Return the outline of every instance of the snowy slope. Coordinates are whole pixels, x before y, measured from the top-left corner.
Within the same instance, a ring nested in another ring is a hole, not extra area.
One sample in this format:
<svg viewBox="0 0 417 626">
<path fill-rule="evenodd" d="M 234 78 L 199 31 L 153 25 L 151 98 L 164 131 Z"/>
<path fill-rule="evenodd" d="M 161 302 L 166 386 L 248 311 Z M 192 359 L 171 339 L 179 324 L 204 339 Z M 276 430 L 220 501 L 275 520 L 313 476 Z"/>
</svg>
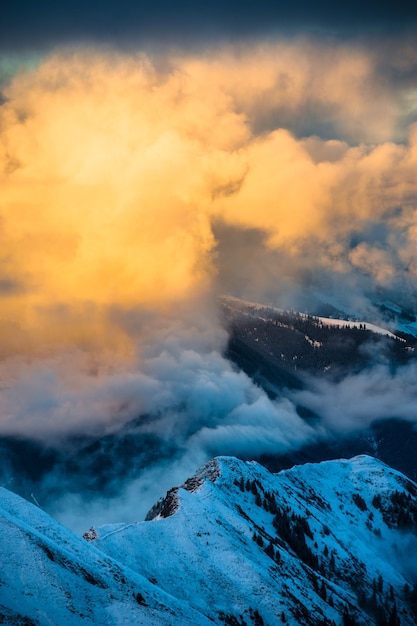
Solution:
<svg viewBox="0 0 417 626">
<path fill-rule="evenodd" d="M 404 585 L 416 582 L 409 571 L 407 554 L 401 554 L 402 548 L 416 549 L 417 541 L 411 530 L 416 528 L 417 517 L 406 527 L 399 529 L 391 497 L 397 492 L 412 500 L 412 515 L 417 514 L 416 486 L 398 473 L 371 457 L 357 457 L 349 461 L 332 461 L 314 465 L 310 464 L 272 475 L 260 465 L 223 457 L 211 462 L 196 479 L 168 493 L 167 498 L 153 513 L 153 519 L 135 526 L 106 526 L 99 529 L 96 545 L 109 555 L 119 558 L 131 568 L 146 577 L 157 581 L 161 587 L 210 617 L 215 623 L 254 624 L 340 624 L 344 613 L 356 624 L 374 624 L 381 614 L 394 620 L 397 609 L 401 614 L 401 624 L 415 624 L 416 616 L 411 614 L 403 599 Z"/>
<path fill-rule="evenodd" d="M 186 626 L 215 624 L 273 626 L 284 623 L 296 626 L 376 624 L 411 626 L 417 622 L 417 535 L 417 485 L 372 457 L 360 456 L 352 459 L 306 464 L 273 475 L 259 464 L 225 457 L 212 460 L 180 488 L 173 488 L 151 511 L 146 522 L 103 526 L 88 533 L 88 540 L 75 536 L 35 506 L 1 488 L 0 492 L 1 553 L 0 590 L 0 624 L 104 625 L 123 624 Z"/>
<path fill-rule="evenodd" d="M 282 312 L 284 310 L 244 300 L 229 296 L 224 296 L 220 299 L 224 305 L 229 307 L 233 310 L 239 311 L 241 314 L 245 314 L 245 312 L 256 311 L 260 319 L 267 321 L 271 319 L 270 312 Z M 395 339 L 399 339 L 396 335 L 389 330 L 378 325 L 363 321 L 352 320 L 333 318 L 318 316 L 314 316 L 315 319 L 320 320 L 324 325 L 331 326 L 347 326 L 360 329 L 364 328 L 374 333 L 390 337 Z"/>
<path fill-rule="evenodd" d="M 150 626 L 179 624 L 200 625 L 210 624 L 206 618 L 196 613 L 183 603 L 168 595 L 140 575 L 99 551 L 90 543 L 67 530 L 38 508 L 4 489 L 0 489 L 0 563 L 0 623 L 34 625 L 116 625 L 141 624 Z"/>
</svg>

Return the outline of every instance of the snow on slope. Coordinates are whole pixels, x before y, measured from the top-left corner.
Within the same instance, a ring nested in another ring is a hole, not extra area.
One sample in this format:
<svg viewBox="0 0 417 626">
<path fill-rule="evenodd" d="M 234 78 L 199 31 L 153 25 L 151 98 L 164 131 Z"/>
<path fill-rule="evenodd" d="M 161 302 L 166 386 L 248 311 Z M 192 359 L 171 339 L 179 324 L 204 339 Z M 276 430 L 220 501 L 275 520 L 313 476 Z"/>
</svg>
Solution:
<svg viewBox="0 0 417 626">
<path fill-rule="evenodd" d="M 412 626 L 417 622 L 416 596 L 417 592 L 417 485 L 377 460 L 362 455 L 353 459 L 301 465 L 274 475 L 257 463 L 223 457 L 212 460 L 180 488 L 174 488 L 151 510 L 148 521 L 135 524 L 106 525 L 90 532 L 90 541 L 77 537 L 36 507 L 0 488 L 1 559 L 0 582 L 0 624 L 67 624 L 204 626 L 211 624 L 238 626 L 278 626 L 284 623 L 294 626 L 337 626 L 375 624 L 399 625 Z"/>
<path fill-rule="evenodd" d="M 163 592 L 138 573 L 133 572 L 117 561 L 99 551 L 92 545 L 63 527 L 38 508 L 0 487 L 0 623 L 26 625 L 123 625 L 138 624 L 150 626 L 181 624 L 206 626 L 210 623 L 205 617 L 190 609 L 187 605 Z"/>
<path fill-rule="evenodd" d="M 375 624 L 378 612 L 394 619 L 393 612 L 401 611 L 401 624 L 415 624 L 416 619 L 403 601 L 403 585 L 415 583 L 410 577 L 407 554 L 401 554 L 402 549 L 416 549 L 417 541 L 410 528 L 398 528 L 398 512 L 391 499 L 396 492 L 413 501 L 413 527 L 415 532 L 417 517 L 417 487 L 397 472 L 371 457 L 357 457 L 349 461 L 333 461 L 302 466 L 273 475 L 260 465 L 222 457 L 208 464 L 209 477 L 204 479 L 204 471 L 197 480 L 169 492 L 167 498 L 153 513 L 153 518 L 136 526 L 105 526 L 98 529 L 97 546 L 109 555 L 119 558 L 131 568 L 149 579 L 155 579 L 161 587 L 210 617 L 216 623 L 245 624 L 279 624 L 283 622 L 296 625 L 341 624 L 343 612 L 358 624 Z"/>
<path fill-rule="evenodd" d="M 256 311 L 259 317 L 265 321 L 272 319 L 268 315 L 268 311 L 281 313 L 284 311 L 274 307 L 263 305 L 229 296 L 224 296 L 220 299 L 225 305 L 244 314 L 247 310 L 252 311 Z M 377 334 L 379 334 L 403 341 L 403 340 L 387 329 L 371 323 L 363 321 L 357 321 L 334 318 L 323 317 L 319 316 L 314 316 L 314 318 L 321 321 L 324 325 L 331 326 L 348 326 L 352 328 L 365 329 Z"/>
<path fill-rule="evenodd" d="M 405 341 L 405 340 L 398 337 L 393 333 L 386 329 L 371 323 L 367 322 L 363 322 L 348 320 L 343 320 L 332 318 L 328 318 L 319 316 L 318 319 L 325 325 L 332 326 L 336 326 L 347 325 L 353 328 L 361 328 L 368 330 L 372 332 L 393 338 L 398 340 Z"/>
</svg>

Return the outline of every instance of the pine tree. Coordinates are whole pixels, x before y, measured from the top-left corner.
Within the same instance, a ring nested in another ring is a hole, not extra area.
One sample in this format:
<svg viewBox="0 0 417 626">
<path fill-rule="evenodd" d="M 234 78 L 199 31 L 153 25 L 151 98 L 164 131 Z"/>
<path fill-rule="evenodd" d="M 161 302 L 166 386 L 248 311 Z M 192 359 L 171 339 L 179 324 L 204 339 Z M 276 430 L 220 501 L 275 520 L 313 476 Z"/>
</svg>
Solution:
<svg viewBox="0 0 417 626">
<path fill-rule="evenodd" d="M 265 553 L 272 559 L 276 558 L 275 557 L 275 550 L 273 545 L 271 541 L 265 549 Z"/>
<path fill-rule="evenodd" d="M 399 626 L 400 622 L 398 616 L 396 604 L 394 603 L 393 607 L 390 614 L 388 622 L 388 626 Z"/>
</svg>

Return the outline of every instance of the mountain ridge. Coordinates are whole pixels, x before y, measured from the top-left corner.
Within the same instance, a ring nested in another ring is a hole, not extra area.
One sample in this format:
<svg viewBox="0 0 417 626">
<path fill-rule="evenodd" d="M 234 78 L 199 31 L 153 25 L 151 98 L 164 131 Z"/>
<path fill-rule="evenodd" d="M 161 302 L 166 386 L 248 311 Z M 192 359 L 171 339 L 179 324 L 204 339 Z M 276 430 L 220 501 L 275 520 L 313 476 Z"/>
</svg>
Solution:
<svg viewBox="0 0 417 626">
<path fill-rule="evenodd" d="M 181 486 L 172 488 L 145 522 L 102 526 L 90 530 L 86 541 L 61 526 L 40 509 L 4 489 L 0 490 L 1 523 L 3 531 L 0 602 L 4 623 L 13 624 L 70 624 L 121 624 L 140 619 L 140 624 L 216 624 L 272 626 L 288 623 L 294 626 L 374 624 L 413 625 L 416 618 L 417 569 L 410 562 L 409 553 L 417 553 L 417 484 L 376 459 L 363 455 L 349 459 L 296 466 L 273 475 L 259 463 L 224 456 L 212 459 Z M 40 611 L 39 598 L 46 594 L 45 612 Z M 166 507 L 166 499 L 175 497 L 175 507 Z"/>
</svg>

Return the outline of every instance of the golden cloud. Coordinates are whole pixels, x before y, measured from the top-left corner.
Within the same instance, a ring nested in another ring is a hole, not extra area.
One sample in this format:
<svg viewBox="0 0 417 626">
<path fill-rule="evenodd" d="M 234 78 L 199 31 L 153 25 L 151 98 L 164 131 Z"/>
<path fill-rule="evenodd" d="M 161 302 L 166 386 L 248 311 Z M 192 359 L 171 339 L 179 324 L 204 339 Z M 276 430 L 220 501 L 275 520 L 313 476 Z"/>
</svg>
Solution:
<svg viewBox="0 0 417 626">
<path fill-rule="evenodd" d="M 0 109 L 0 326 L 2 355 L 57 345 L 121 344 L 126 340 L 125 331 L 112 321 L 111 309 L 163 308 L 207 290 L 215 274 L 215 240 L 210 226 L 214 218 L 242 227 L 266 230 L 271 246 L 284 246 L 296 250 L 299 242 L 307 237 L 338 238 L 356 225 L 383 216 L 385 211 L 406 202 L 415 208 L 416 130 L 406 146 L 385 141 L 376 146 L 352 146 L 340 140 L 298 139 L 284 127 L 289 115 L 304 116 L 306 100 L 313 117 L 329 111 L 346 134 L 369 124 L 368 133 L 378 138 L 394 128 L 399 114 L 394 97 L 380 98 L 383 89 L 375 74 L 373 58 L 360 50 L 337 49 L 333 56 L 323 47 L 294 44 L 254 48 L 246 51 L 226 50 L 197 57 L 172 58 L 154 67 L 148 57 L 87 50 L 57 53 L 44 60 L 35 70 L 18 73 L 5 90 L 5 100 Z"/>
</svg>

